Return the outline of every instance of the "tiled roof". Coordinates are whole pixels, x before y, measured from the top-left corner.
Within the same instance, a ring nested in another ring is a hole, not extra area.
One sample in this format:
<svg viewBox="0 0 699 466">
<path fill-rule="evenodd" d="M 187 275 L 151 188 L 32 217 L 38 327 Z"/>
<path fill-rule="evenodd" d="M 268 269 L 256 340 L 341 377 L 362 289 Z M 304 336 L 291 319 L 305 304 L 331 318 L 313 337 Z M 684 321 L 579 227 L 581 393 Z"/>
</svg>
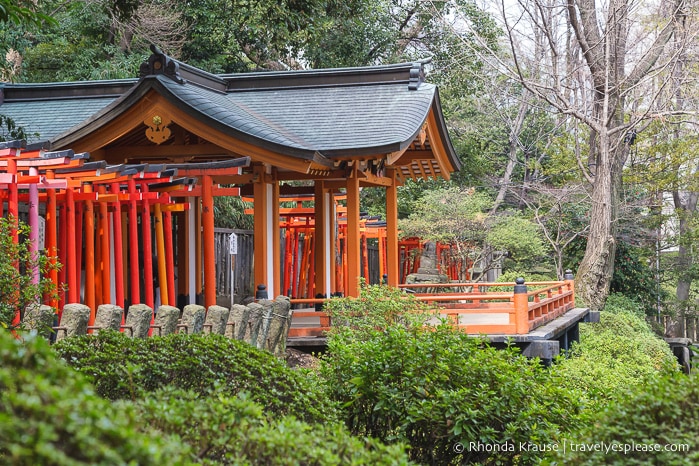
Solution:
<svg viewBox="0 0 699 466">
<path fill-rule="evenodd" d="M 31 134 L 39 133 L 35 140 L 59 141 L 63 146 L 80 134 L 96 130 L 103 124 L 136 102 L 150 89 L 156 90 L 172 103 L 203 122 L 233 136 L 280 153 L 308 159 L 319 153 L 326 157 L 377 154 L 402 150 L 410 145 L 422 128 L 431 110 L 436 110 L 443 137 L 446 133 L 440 110 L 436 86 L 423 82 L 422 65 L 410 63 L 380 67 L 352 68 L 345 69 L 215 76 L 174 60 L 154 49 L 154 54 L 141 67 L 141 79 L 96 83 L 60 83 L 41 85 L 20 85 L 6 84 L 0 86 L 0 114 L 7 115 Z M 446 147 L 453 166 L 458 168 L 459 164 L 447 136 Z"/>
</svg>

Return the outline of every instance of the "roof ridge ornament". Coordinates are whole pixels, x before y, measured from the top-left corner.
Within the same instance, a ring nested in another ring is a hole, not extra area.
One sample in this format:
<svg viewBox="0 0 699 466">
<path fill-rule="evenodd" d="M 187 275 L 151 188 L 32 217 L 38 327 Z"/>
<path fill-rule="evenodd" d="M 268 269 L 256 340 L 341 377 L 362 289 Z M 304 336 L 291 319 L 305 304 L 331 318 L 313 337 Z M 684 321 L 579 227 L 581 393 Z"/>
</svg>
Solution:
<svg viewBox="0 0 699 466">
<path fill-rule="evenodd" d="M 412 66 L 410 70 L 409 78 L 409 82 L 408 86 L 409 90 L 417 90 L 421 84 L 425 81 L 424 62 L 420 61 L 418 62 L 413 62 Z"/>
<path fill-rule="evenodd" d="M 152 53 L 148 60 L 143 62 L 140 67 L 139 77 L 143 78 L 150 75 L 164 75 L 172 79 L 179 84 L 185 84 L 187 81 L 180 76 L 180 69 L 179 62 L 163 53 L 158 47 L 151 43 L 150 48 Z"/>
</svg>

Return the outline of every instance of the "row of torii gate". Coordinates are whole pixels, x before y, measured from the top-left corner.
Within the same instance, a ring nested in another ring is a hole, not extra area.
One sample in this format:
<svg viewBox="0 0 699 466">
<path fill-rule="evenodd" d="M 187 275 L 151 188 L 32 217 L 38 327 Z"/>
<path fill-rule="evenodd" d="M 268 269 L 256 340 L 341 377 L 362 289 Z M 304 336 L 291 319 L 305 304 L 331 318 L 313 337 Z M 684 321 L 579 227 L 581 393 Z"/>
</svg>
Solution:
<svg viewBox="0 0 699 466">
<path fill-rule="evenodd" d="M 216 288 L 205 284 L 216 284 L 213 196 L 240 196 L 240 189 L 220 187 L 211 181 L 214 176 L 239 175 L 242 167 L 248 166 L 250 159 L 245 157 L 219 162 L 176 164 L 129 164 L 109 165 L 104 161 L 90 161 L 88 153 L 75 153 L 71 150 L 45 151 L 39 143 L 26 147 L 23 141 L 0 143 L 0 214 L 20 218 L 20 205 L 24 204 L 30 231 L 30 247 L 35 255 L 43 249 L 50 259 L 64 265 L 58 270 L 51 270 L 49 278 L 61 292 L 48 305 L 61 310 L 65 304 L 82 302 L 92 309 L 91 326 L 99 304 L 116 304 L 124 308 L 131 304 L 143 303 L 155 309 L 156 303 L 176 306 L 179 295 L 203 296 L 207 307 L 216 303 Z M 313 298 L 315 294 L 313 245 L 315 228 L 314 209 L 302 205 L 313 198 L 297 196 L 280 200 L 294 204 L 279 210 L 280 228 L 285 239 L 281 270 L 284 277 L 281 290 L 296 298 Z M 337 218 L 335 280 L 339 293 L 350 288 L 346 244 L 347 212 L 341 202 L 345 195 L 334 195 L 334 211 Z M 374 239 L 377 243 L 379 275 L 387 273 L 386 225 L 366 218 L 360 221 L 362 260 L 361 275 L 369 277 L 368 240 Z M 419 266 L 420 242 L 414 238 L 399 242 L 399 248 L 402 258 L 401 281 Z M 454 279 L 463 279 L 463 266 L 446 258 L 446 272 Z M 449 258 L 449 246 L 438 247 L 440 257 Z M 32 270 L 33 280 L 39 281 L 39 270 Z"/>
<path fill-rule="evenodd" d="M 67 303 L 84 302 L 92 311 L 89 324 L 93 325 L 96 309 L 101 304 L 116 304 L 126 309 L 126 304 L 144 303 L 154 309 L 157 298 L 160 304 L 176 305 L 175 273 L 179 274 L 179 293 L 194 296 L 203 292 L 207 307 L 216 303 L 216 286 L 203 287 L 202 280 L 212 285 L 215 281 L 213 197 L 217 195 L 239 195 L 239 189 L 214 186 L 210 176 L 236 174 L 250 162 L 248 156 L 221 162 L 178 164 L 124 164 L 108 166 L 104 161 L 91 162 L 87 153 L 75 153 L 71 150 L 47 152 L 38 144 L 26 147 L 23 141 L 12 141 L 0 144 L 0 215 L 20 219 L 20 205 L 25 204 L 30 231 L 30 251 L 36 258 L 42 248 L 50 259 L 64 265 L 58 270 L 51 270 L 49 278 L 60 291 L 65 283 L 65 291 L 48 304 L 60 310 Z M 36 284 L 41 279 L 37 268 L 30 272 Z M 174 257 L 175 249 L 181 253 L 176 269 Z M 43 230 L 43 248 L 39 236 Z M 14 242 L 20 241 L 15 231 Z M 181 223 L 176 229 L 173 222 Z"/>
</svg>

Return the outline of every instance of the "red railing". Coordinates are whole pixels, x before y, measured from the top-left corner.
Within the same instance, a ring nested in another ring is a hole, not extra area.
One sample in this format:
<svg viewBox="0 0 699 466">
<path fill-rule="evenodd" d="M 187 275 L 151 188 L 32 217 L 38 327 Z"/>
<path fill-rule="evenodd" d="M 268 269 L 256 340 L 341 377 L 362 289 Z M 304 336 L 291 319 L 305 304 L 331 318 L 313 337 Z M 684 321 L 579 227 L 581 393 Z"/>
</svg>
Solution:
<svg viewBox="0 0 699 466">
<path fill-rule="evenodd" d="M 413 294 L 418 300 L 431 303 L 438 308 L 441 316 L 445 317 L 469 334 L 526 334 L 560 316 L 575 307 L 574 284 L 572 278 L 561 281 L 531 282 L 525 285 L 523 281 L 515 283 L 462 283 L 398 285 L 402 289 Z M 293 315 L 292 325 L 288 337 L 323 336 L 331 327 L 331 319 L 327 313 L 320 311 L 296 310 Z M 311 305 L 324 302 L 324 299 L 291 299 L 292 305 L 304 304 Z M 496 291 L 488 291 L 495 287 Z"/>
</svg>

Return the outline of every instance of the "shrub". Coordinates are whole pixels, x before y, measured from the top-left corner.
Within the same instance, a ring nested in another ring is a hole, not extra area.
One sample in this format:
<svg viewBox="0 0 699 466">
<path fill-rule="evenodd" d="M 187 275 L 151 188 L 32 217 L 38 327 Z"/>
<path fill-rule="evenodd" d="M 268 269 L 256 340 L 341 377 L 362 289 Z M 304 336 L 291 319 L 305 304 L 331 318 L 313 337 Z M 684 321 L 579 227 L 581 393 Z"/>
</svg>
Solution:
<svg viewBox="0 0 699 466">
<path fill-rule="evenodd" d="M 25 465 L 91 465 L 138 464 L 142 465 L 189 464 L 183 458 L 183 449 L 169 437 L 138 434 L 136 427 L 136 420 L 133 409 L 124 406 L 116 407 L 98 396 L 84 377 L 67 367 L 51 350 L 47 343 L 38 337 L 27 337 L 25 341 L 14 340 L 8 332 L 0 332 L 0 464 Z"/>
<path fill-rule="evenodd" d="M 136 404 L 143 423 L 168 434 L 175 435 L 183 442 L 191 446 L 196 455 L 191 459 L 210 464 L 256 464 L 269 466 L 322 465 L 404 465 L 409 463 L 407 455 L 401 445 L 386 446 L 375 440 L 352 437 L 341 424 L 311 425 L 289 416 L 271 420 L 265 416 L 261 405 L 252 402 L 243 394 L 235 398 L 217 394 L 202 398 L 197 392 L 166 388 L 153 393 L 147 399 L 139 400 Z"/>
<path fill-rule="evenodd" d="M 241 341 L 229 339 L 221 335 L 192 335 L 180 334 L 144 339 L 134 339 L 117 332 L 102 331 L 97 335 L 90 335 L 64 340 L 53 346 L 61 357 L 92 380 L 99 394 L 109 399 L 140 398 L 158 388 L 168 385 L 205 394 L 216 388 L 227 395 L 248 392 L 251 398 L 273 413 L 282 415 L 294 413 L 303 420 L 317 422 L 334 419 L 334 411 L 317 387 L 312 375 L 294 371 L 272 355 Z"/>
<path fill-rule="evenodd" d="M 565 453 L 561 449 L 548 460 L 546 464 L 587 465 L 635 465 L 658 464 L 669 466 L 699 464 L 699 382 L 696 378 L 674 373 L 669 375 L 649 379 L 643 387 L 638 387 L 632 394 L 611 404 L 578 430 L 570 434 L 566 440 L 567 447 Z M 603 451 L 573 449 L 572 444 L 583 444 L 609 446 Z M 651 451 L 657 447 L 660 451 Z M 677 448 L 686 448 L 680 452 Z"/>
<path fill-rule="evenodd" d="M 634 309 L 628 309 L 629 301 L 615 297 L 602 313 L 600 323 L 580 324 L 580 341 L 572 346 L 567 358 L 561 358 L 552 369 L 560 375 L 566 386 L 580 393 L 592 411 L 597 411 L 614 399 L 627 391 L 643 385 L 660 374 L 675 371 L 678 366 L 675 358 L 666 343 L 655 335 L 643 318 L 639 317 Z"/>
<path fill-rule="evenodd" d="M 327 383 L 330 396 L 342 405 L 345 423 L 353 434 L 378 438 L 387 442 L 407 442 L 411 459 L 424 464 L 461 464 L 465 462 L 491 462 L 533 464 L 540 458 L 541 453 L 519 449 L 519 442 L 551 442 L 561 434 L 575 418 L 577 402 L 571 393 L 559 387 L 559 381 L 543 368 L 537 360 L 527 360 L 514 348 L 498 350 L 443 323 L 435 327 L 407 326 L 399 322 L 382 328 L 364 328 L 358 333 L 349 327 L 332 332 L 328 341 L 328 352 L 322 360 L 321 371 Z M 514 451 L 469 451 L 469 447 L 459 450 L 457 443 L 468 447 L 472 441 L 484 445 L 515 445 Z"/>
<path fill-rule="evenodd" d="M 42 302 L 45 296 L 52 298 L 57 296 L 56 285 L 47 277 L 48 271 L 60 269 L 60 264 L 53 258 L 42 255 L 34 257 L 30 249 L 30 243 L 25 240 L 14 243 L 14 232 L 23 239 L 29 235 L 29 226 L 25 223 L 19 221 L 15 222 L 12 217 L 0 217 L 0 328 L 14 328 L 13 321 L 17 312 L 23 312 L 25 308 L 31 304 Z M 33 277 L 30 272 L 34 267 L 38 268 L 41 277 L 37 283 L 33 283 Z"/>
</svg>

